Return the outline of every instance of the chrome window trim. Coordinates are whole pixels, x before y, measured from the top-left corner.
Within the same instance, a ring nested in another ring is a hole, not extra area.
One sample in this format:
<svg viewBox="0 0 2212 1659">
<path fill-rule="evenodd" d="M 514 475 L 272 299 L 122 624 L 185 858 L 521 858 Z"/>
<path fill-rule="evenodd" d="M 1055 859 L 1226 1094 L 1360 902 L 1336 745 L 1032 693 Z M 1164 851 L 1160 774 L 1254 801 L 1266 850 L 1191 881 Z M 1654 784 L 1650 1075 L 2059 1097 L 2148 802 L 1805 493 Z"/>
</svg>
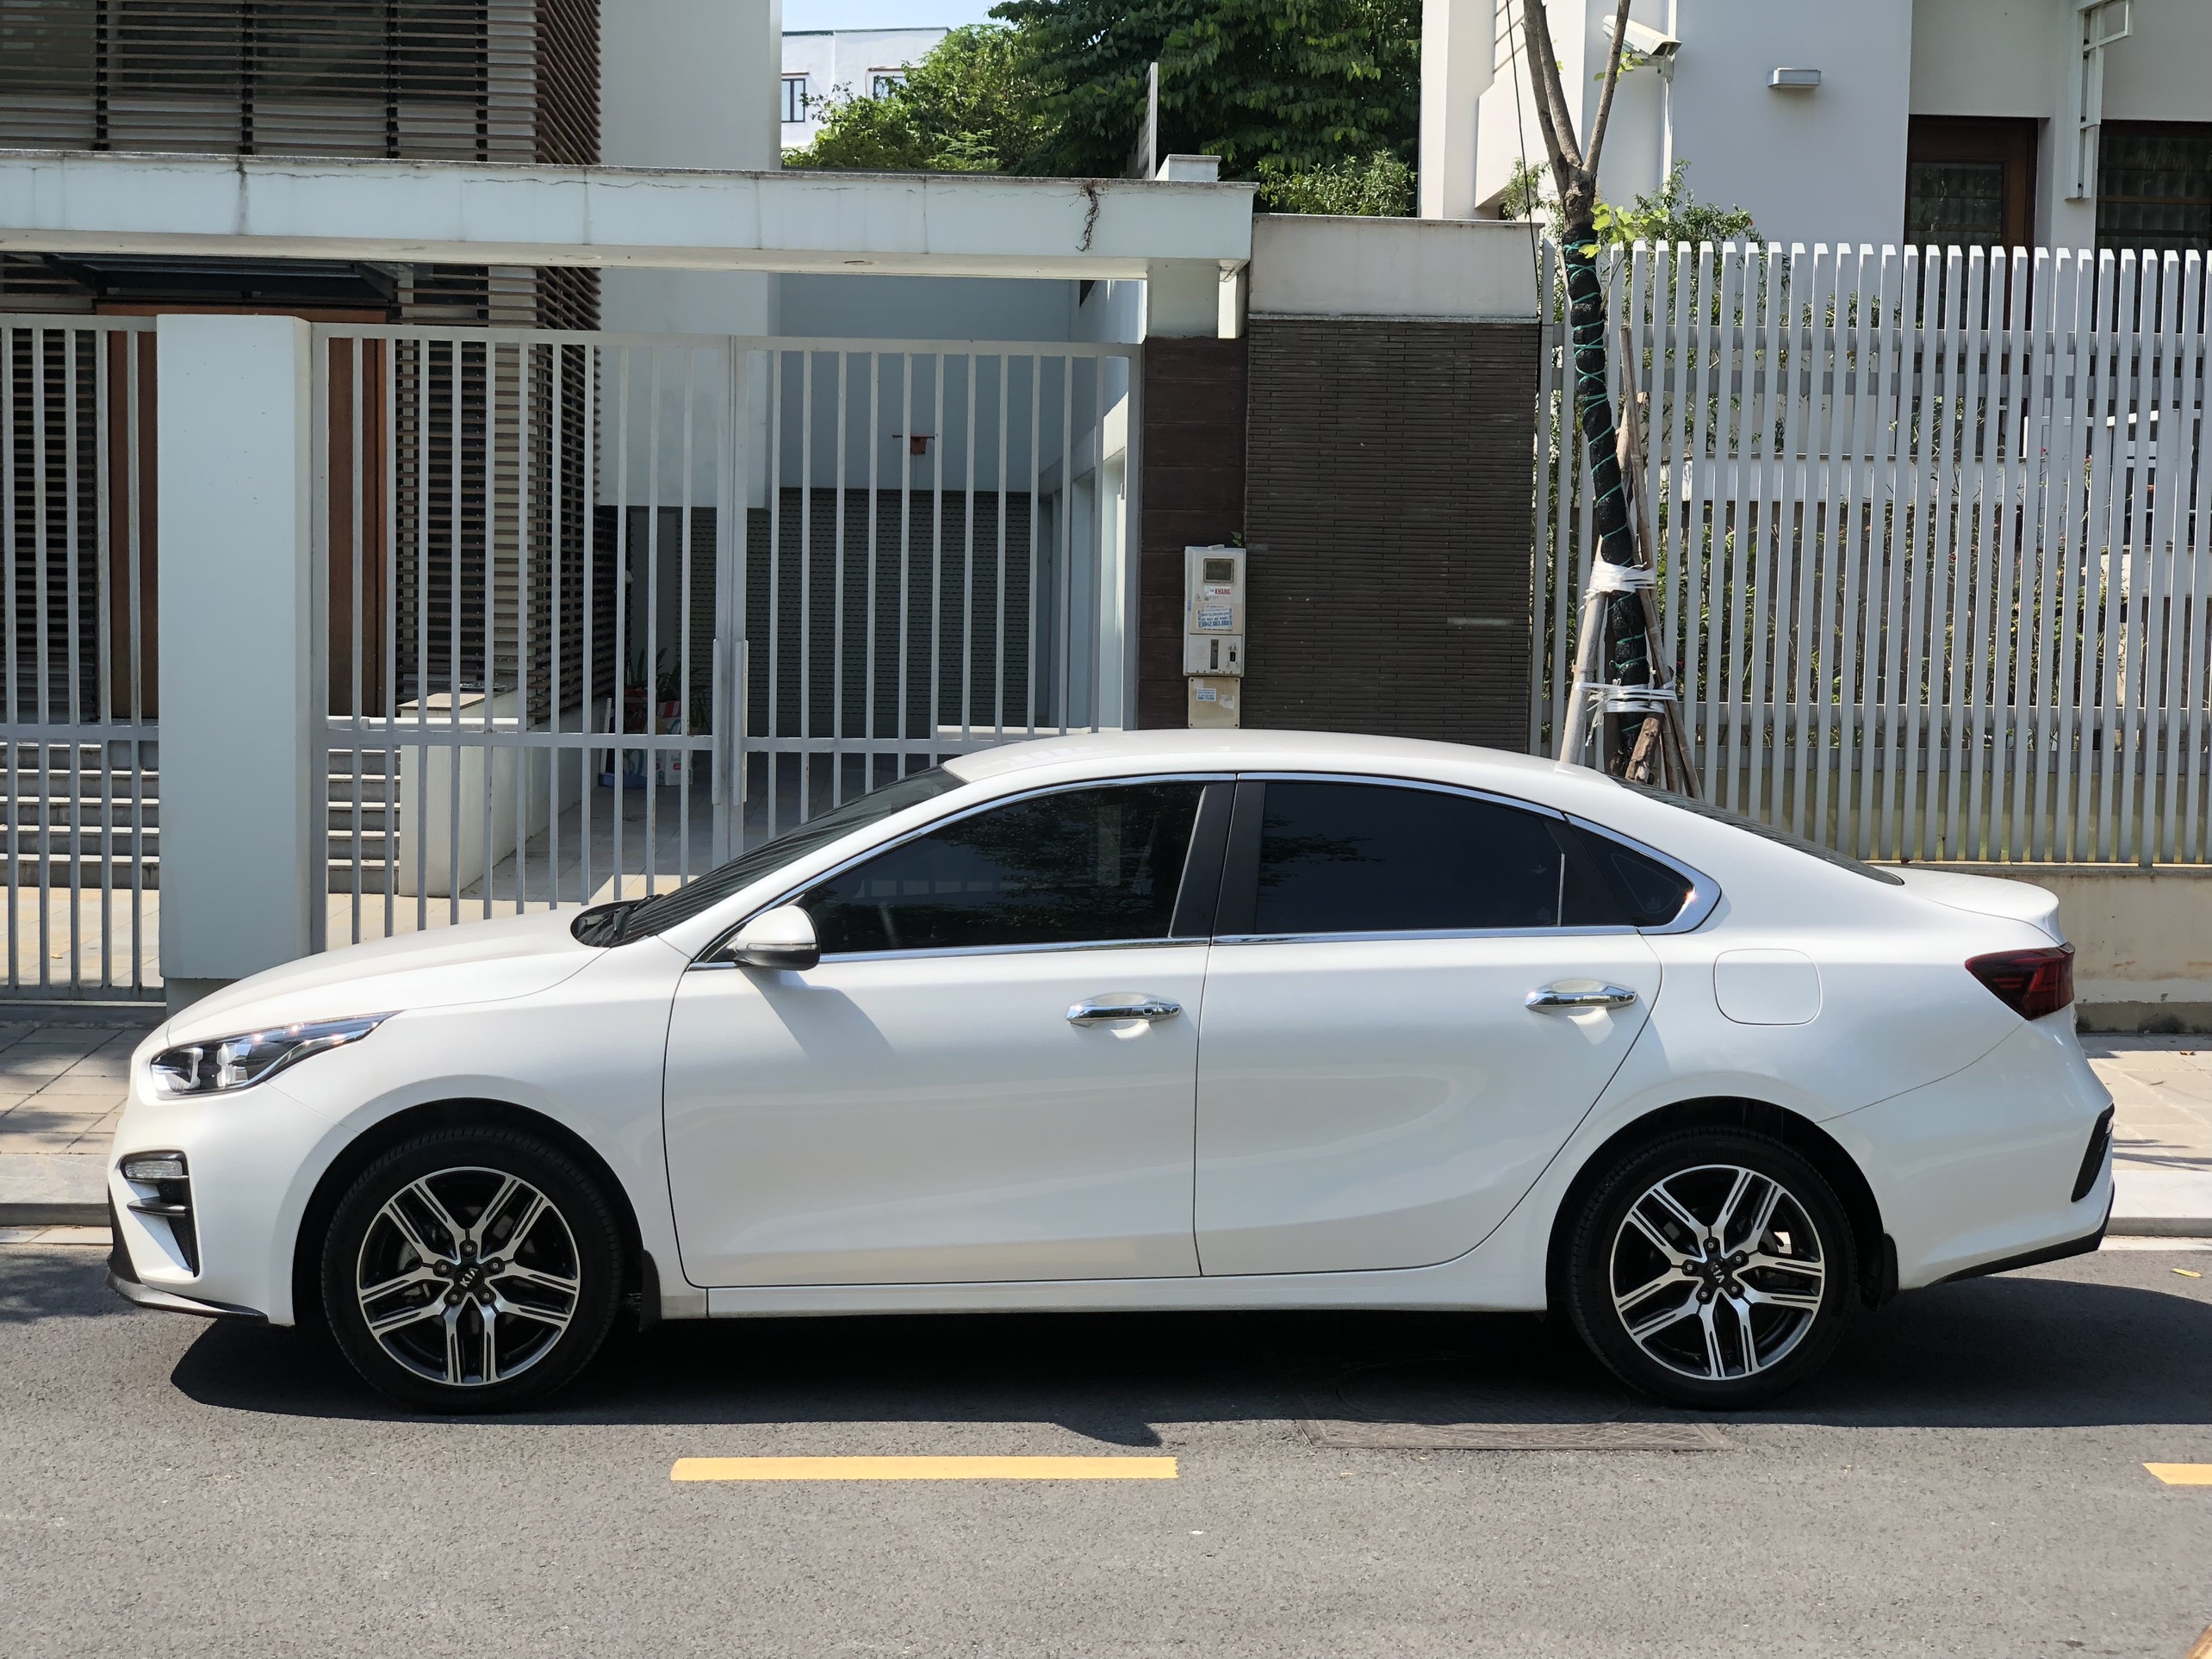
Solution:
<svg viewBox="0 0 2212 1659">
<path fill-rule="evenodd" d="M 1003 955 L 1153 948 L 1206 948 L 1214 941 L 1196 938 L 1151 938 L 1147 939 L 1042 943 L 829 954 L 821 956 L 822 965 L 918 959 L 946 959 Z M 692 963 L 693 969 L 737 968 L 738 964 L 727 959 Z"/>
<path fill-rule="evenodd" d="M 1635 929 L 1647 935 L 1668 935 L 1693 932 L 1709 920 L 1721 897 L 1719 885 L 1712 878 L 1671 854 L 1610 826 L 1600 824 L 1572 813 L 1562 814 L 1570 824 L 1600 838 L 1609 840 L 1670 869 L 1690 883 L 1692 891 L 1681 910 L 1668 923 Z"/>
<path fill-rule="evenodd" d="M 1634 936 L 1644 931 L 1627 923 L 1563 927 L 1383 930 L 1352 932 L 1221 935 L 1211 941 L 1217 945 L 1394 942 L 1492 939 Z"/>
<path fill-rule="evenodd" d="M 735 962 L 711 960 L 746 924 L 761 915 L 790 903 L 811 887 L 830 880 L 870 859 L 969 817 L 1020 802 L 1083 789 L 1163 783 L 1199 783 L 1234 782 L 1237 774 L 1224 770 L 1199 773 L 1153 773 L 1079 780 L 1039 786 L 994 798 L 931 821 L 891 839 L 869 846 L 755 908 L 711 942 L 687 966 L 692 969 L 738 966 Z M 1185 940 L 1113 941 L 1070 944 L 999 946 L 823 954 L 823 962 L 1054 949 L 1097 949 L 1109 945 L 1159 943 L 1204 944 L 1210 941 L 1194 938 Z"/>
<path fill-rule="evenodd" d="M 1436 780 L 1401 777 L 1394 774 L 1347 774 L 1331 772 L 1261 771 L 1236 773 L 1237 781 L 1272 782 L 1315 782 L 1417 788 L 1465 797 L 1526 811 L 1563 822 L 1570 816 L 1558 808 L 1476 786 Z"/>
</svg>

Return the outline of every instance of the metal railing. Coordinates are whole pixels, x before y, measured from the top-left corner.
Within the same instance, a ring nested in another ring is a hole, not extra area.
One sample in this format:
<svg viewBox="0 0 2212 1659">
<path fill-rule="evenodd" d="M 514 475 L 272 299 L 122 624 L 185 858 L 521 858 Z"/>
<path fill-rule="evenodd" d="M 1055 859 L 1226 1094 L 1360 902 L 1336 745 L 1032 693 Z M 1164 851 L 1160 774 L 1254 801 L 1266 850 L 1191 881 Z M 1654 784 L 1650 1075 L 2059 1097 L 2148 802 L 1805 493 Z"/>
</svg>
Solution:
<svg viewBox="0 0 2212 1659">
<path fill-rule="evenodd" d="M 1121 724 L 1129 682 L 1124 455 L 1134 347 L 1067 345 L 815 341 L 326 324 L 317 328 L 317 535 L 331 850 L 328 943 L 673 887 L 740 848 L 911 768 L 1005 740 Z"/>
<path fill-rule="evenodd" d="M 1707 791 L 1717 801 L 1868 858 L 2145 863 L 2211 861 L 2212 478 L 2206 470 L 2207 283 L 2200 256 L 1709 245 L 1625 250 L 1606 264 L 1615 369 L 1636 395 L 1644 445 L 1635 483 L 1659 566 L 1662 624 L 1681 673 L 1686 724 Z M 1536 594 L 1539 670 L 1530 711 L 1531 748 L 1549 753 L 1572 678 L 1572 618 L 1593 550 L 1585 456 L 1565 407 L 1569 370 L 1555 332 L 1538 403 Z M 1557 300 L 1555 252 L 1544 271 Z"/>
</svg>

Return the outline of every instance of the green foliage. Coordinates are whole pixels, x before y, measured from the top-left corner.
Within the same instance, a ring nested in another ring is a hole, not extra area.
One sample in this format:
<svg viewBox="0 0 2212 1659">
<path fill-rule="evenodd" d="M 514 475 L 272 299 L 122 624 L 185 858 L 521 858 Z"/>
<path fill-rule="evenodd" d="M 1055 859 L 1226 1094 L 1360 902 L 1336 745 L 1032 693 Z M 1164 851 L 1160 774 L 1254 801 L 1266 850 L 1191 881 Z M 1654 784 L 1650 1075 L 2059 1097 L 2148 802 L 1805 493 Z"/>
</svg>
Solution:
<svg viewBox="0 0 2212 1659">
<path fill-rule="evenodd" d="M 1750 212 L 1739 207 L 1724 208 L 1695 200 L 1685 180 L 1688 162 L 1677 159 L 1659 191 L 1637 196 L 1626 208 L 1600 201 L 1594 208 L 1594 223 L 1600 242 L 1609 245 L 1626 245 L 1635 242 L 1683 244 L 1743 240 L 1762 243 Z M 1545 192 L 1550 179 L 1545 168 L 1524 161 L 1516 165 L 1500 206 L 1504 218 L 1556 217 L 1556 201 Z"/>
<path fill-rule="evenodd" d="M 1419 127 L 1419 0 L 1003 0 L 992 15 L 1013 23 L 1051 132 L 1032 169 L 1069 176 L 1117 176 L 1125 171 L 1142 121 L 1147 66 L 1160 64 L 1160 151 L 1218 154 L 1227 177 L 1290 179 L 1353 163 L 1357 171 L 1379 150 L 1401 160 L 1413 154 Z"/>
<path fill-rule="evenodd" d="M 1289 172 L 1263 165 L 1258 203 L 1265 209 L 1282 213 L 1373 216 L 1408 216 L 1414 211 L 1414 177 L 1412 168 L 1387 150 L 1378 150 L 1364 160 L 1353 157 L 1303 171 Z"/>
<path fill-rule="evenodd" d="M 880 99 L 855 95 L 850 89 L 833 89 L 823 126 L 811 145 L 786 153 L 786 167 L 898 171 L 1019 172 L 1035 171 L 1034 162 L 1048 134 L 1039 89 L 1026 71 L 1026 56 L 1011 28 L 979 24 L 953 30 L 910 70 L 904 83 Z"/>
<path fill-rule="evenodd" d="M 1600 238 L 1609 244 L 1624 245 L 1637 241 L 1691 244 L 1737 240 L 1761 241 L 1749 210 L 1697 202 L 1684 181 L 1688 162 L 1677 159 L 1658 192 L 1637 196 L 1631 207 L 1624 209 L 1600 202 L 1595 211 L 1595 224 Z"/>
</svg>

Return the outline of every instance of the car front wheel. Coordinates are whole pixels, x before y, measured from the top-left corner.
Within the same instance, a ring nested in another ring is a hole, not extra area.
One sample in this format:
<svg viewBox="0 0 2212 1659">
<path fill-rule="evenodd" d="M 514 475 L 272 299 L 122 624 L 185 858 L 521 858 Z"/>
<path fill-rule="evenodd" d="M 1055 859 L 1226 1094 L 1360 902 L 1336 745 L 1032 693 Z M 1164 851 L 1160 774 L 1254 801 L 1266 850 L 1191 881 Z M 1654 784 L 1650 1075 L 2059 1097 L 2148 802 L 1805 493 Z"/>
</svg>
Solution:
<svg viewBox="0 0 2212 1659">
<path fill-rule="evenodd" d="M 363 1171 L 339 1203 L 325 1240 L 321 1265 L 324 1308 L 339 1345 L 364 1380 L 414 1408 L 455 1413 L 514 1409 L 541 1399 L 576 1376 L 604 1342 L 618 1303 L 623 1234 L 598 1184 L 569 1157 L 535 1137 L 504 1128 L 429 1131 L 395 1146 Z"/>
<path fill-rule="evenodd" d="M 1706 1409 L 1735 1409 L 1763 1401 L 1809 1376 L 1829 1358 L 1841 1336 L 1857 1286 L 1852 1229 L 1831 1185 L 1807 1159 L 1778 1140 L 1749 1131 L 1690 1129 L 1663 1135 L 1625 1157 L 1600 1180 L 1575 1221 L 1567 1286 L 1574 1325 L 1597 1358 L 1625 1382 L 1674 1404 Z"/>
</svg>

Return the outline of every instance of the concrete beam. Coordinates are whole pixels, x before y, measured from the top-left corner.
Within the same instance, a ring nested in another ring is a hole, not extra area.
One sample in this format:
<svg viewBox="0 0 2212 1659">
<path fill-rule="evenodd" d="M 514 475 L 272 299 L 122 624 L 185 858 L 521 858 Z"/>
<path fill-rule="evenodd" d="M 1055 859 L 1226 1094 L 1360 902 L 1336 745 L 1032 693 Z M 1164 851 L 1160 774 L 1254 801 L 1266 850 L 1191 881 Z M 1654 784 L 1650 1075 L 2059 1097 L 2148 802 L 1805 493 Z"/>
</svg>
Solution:
<svg viewBox="0 0 2212 1659">
<path fill-rule="evenodd" d="M 1539 317 L 1533 232 L 1525 221 L 1259 214 L 1255 217 L 1253 253 L 1248 270 L 1251 315 L 1526 323 Z"/>
<path fill-rule="evenodd" d="M 1039 179 L 964 175 L 892 175 L 214 157 L 0 149 L 0 249 L 18 252 L 361 259 L 411 263 L 1105 279 L 1153 276 L 1184 261 L 1204 267 L 1206 283 L 1250 258 L 1252 184 Z"/>
</svg>

